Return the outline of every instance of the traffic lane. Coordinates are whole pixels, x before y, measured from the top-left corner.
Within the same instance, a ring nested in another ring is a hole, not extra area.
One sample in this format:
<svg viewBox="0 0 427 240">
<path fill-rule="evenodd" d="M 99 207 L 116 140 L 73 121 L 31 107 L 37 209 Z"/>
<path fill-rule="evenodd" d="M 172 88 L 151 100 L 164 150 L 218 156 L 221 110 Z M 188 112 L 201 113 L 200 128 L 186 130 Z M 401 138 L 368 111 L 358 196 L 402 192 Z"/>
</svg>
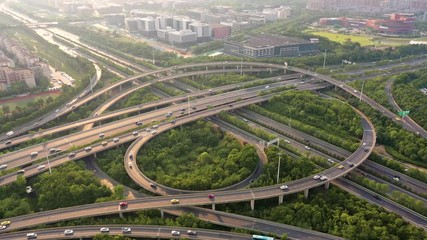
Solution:
<svg viewBox="0 0 427 240">
<path fill-rule="evenodd" d="M 382 179 L 381 179 L 369 174 L 365 175 L 359 174 L 363 177 L 377 182 L 382 184 L 386 184 L 388 185 L 390 189 L 388 192 L 389 195 L 391 195 L 393 191 L 398 191 L 408 195 L 411 197 L 423 202 L 425 207 L 427 207 L 427 201 L 426 199 L 415 194 L 399 187 L 395 185 L 393 185 L 393 183 L 388 182 Z M 391 177 L 390 180 L 395 181 Z M 400 181 L 401 180 L 397 181 L 400 182 Z"/>
<path fill-rule="evenodd" d="M 292 239 L 330 239 L 342 239 L 342 238 L 334 236 L 328 234 L 307 229 L 304 229 L 293 226 L 255 218 L 246 216 L 205 209 L 194 207 L 189 208 L 184 206 L 183 208 L 168 210 L 167 211 L 175 215 L 177 214 L 190 213 L 194 214 L 196 217 L 207 220 L 214 223 L 231 227 L 240 227 L 268 233 L 272 233 L 276 234 L 280 236 L 285 233 Z"/>
<path fill-rule="evenodd" d="M 333 184 L 337 185 L 342 188 L 354 193 L 359 196 L 361 196 L 365 199 L 372 203 L 376 204 L 386 209 L 399 215 L 417 225 L 427 230 L 427 223 L 426 219 L 422 215 L 414 213 L 413 211 L 399 205 L 390 200 L 384 198 L 379 195 L 379 200 L 373 196 L 378 195 L 370 190 L 364 189 L 362 191 L 362 187 L 358 186 L 354 183 L 350 182 L 349 180 L 343 179 L 334 179 Z"/>
<path fill-rule="evenodd" d="M 192 239 L 210 239 L 214 240 L 221 239 L 228 239 L 232 240 L 236 239 L 252 239 L 251 235 L 240 234 L 231 232 L 215 230 L 205 229 L 164 226 L 152 226 L 130 225 L 117 226 L 108 224 L 109 225 L 87 226 L 76 226 L 53 228 L 48 229 L 23 231 L 11 234 L 6 234 L 0 235 L 0 239 L 16 240 L 27 239 L 26 234 L 32 232 L 37 233 L 37 239 L 59 239 L 82 238 L 89 238 L 101 233 L 107 235 L 122 235 L 130 237 L 170 238 L 175 239 L 185 237 Z M 125 233 L 122 232 L 122 227 L 126 227 L 131 228 L 131 232 Z M 100 230 L 103 226 L 109 228 L 109 232 L 102 233 Z M 73 229 L 73 234 L 65 235 L 64 232 L 67 229 Z M 172 236 L 171 231 L 179 231 L 181 236 Z M 187 234 L 187 230 L 192 230 L 196 232 L 196 235 L 191 235 Z"/>
</svg>

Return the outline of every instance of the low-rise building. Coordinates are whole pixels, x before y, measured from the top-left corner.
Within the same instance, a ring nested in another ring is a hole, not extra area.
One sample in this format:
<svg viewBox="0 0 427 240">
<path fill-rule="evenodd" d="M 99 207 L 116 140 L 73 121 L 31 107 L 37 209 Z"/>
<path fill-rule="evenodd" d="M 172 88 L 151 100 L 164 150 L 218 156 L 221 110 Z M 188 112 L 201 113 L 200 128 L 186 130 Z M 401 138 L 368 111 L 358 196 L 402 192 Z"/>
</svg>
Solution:
<svg viewBox="0 0 427 240">
<path fill-rule="evenodd" d="M 169 42 L 173 45 L 182 46 L 187 46 L 197 42 L 197 37 L 196 33 L 191 31 L 192 30 L 181 30 L 179 31 L 173 31 L 168 33 L 168 38 Z"/>
<path fill-rule="evenodd" d="M 0 67 L 0 84 L 2 84 L 8 86 L 16 82 L 24 82 L 26 83 L 28 87 L 32 88 L 36 87 L 35 77 L 34 76 L 33 72 L 29 69 L 13 69 L 9 67 Z"/>
<path fill-rule="evenodd" d="M 305 55 L 309 55 L 318 53 L 318 39 L 311 39 L 310 41 L 302 39 L 289 37 L 268 35 L 263 35 L 261 36 L 251 36 L 246 40 L 242 42 L 238 42 L 228 41 L 224 42 L 224 53 L 237 56 L 252 57 L 256 58 L 275 57 L 293 57 Z"/>
</svg>

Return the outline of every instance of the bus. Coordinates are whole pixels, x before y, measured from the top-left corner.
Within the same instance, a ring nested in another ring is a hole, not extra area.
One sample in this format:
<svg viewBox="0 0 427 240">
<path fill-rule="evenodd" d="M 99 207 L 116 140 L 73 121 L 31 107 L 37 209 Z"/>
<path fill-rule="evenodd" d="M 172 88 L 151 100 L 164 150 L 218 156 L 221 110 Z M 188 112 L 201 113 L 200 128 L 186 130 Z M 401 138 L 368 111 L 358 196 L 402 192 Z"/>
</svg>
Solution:
<svg viewBox="0 0 427 240">
<path fill-rule="evenodd" d="M 252 240 L 274 240 L 274 238 L 265 236 L 257 235 L 253 235 L 252 238 Z"/>
</svg>

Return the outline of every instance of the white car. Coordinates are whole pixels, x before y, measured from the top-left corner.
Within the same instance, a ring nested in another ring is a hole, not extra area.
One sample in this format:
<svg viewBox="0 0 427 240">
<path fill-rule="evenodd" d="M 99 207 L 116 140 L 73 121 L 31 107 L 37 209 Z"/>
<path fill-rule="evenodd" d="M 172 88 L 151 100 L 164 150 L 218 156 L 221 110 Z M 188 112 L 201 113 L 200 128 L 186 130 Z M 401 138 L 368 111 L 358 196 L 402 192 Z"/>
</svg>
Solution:
<svg viewBox="0 0 427 240">
<path fill-rule="evenodd" d="M 268 89 L 269 87 L 270 86 L 265 86 L 265 89 Z"/>
<path fill-rule="evenodd" d="M 319 175 L 315 175 L 314 177 L 313 175 L 313 179 L 316 180 L 320 178 L 320 176 Z"/>
<path fill-rule="evenodd" d="M 112 141 L 116 143 L 119 142 L 119 137 L 118 139 L 117 137 L 113 139 L 114 140 Z"/>
<path fill-rule="evenodd" d="M 320 180 L 323 181 L 327 180 L 327 176 L 324 176 L 324 175 L 320 177 Z"/>
<path fill-rule="evenodd" d="M 197 235 L 197 232 L 193 230 L 188 230 L 187 233 L 189 235 Z"/>
<path fill-rule="evenodd" d="M 288 186 L 287 185 L 284 185 L 280 186 L 280 189 L 283 190 L 287 190 L 288 188 Z"/>
<path fill-rule="evenodd" d="M 10 131 L 6 133 L 6 136 L 10 136 L 14 134 L 14 132 L 12 131 Z"/>
<path fill-rule="evenodd" d="M 171 233 L 172 236 L 180 236 L 180 232 L 175 230 L 172 230 Z"/>
<path fill-rule="evenodd" d="M 87 152 L 90 152 L 92 149 L 89 145 L 87 148 L 86 146 L 84 150 Z"/>
<path fill-rule="evenodd" d="M 129 227 L 122 227 L 121 229 L 122 233 L 130 233 L 131 232 L 131 228 Z"/>
<path fill-rule="evenodd" d="M 109 232 L 109 228 L 105 227 L 101 227 L 103 228 L 100 228 L 100 232 Z"/>
<path fill-rule="evenodd" d="M 45 166 L 43 163 L 41 166 L 40 164 L 37 168 L 37 170 L 41 170 L 45 168 Z"/>
<path fill-rule="evenodd" d="M 7 168 L 7 164 L 4 164 L 0 165 L 0 170 L 3 170 Z"/>
<path fill-rule="evenodd" d="M 65 235 L 71 235 L 75 232 L 71 229 L 66 229 L 64 232 Z"/>
<path fill-rule="evenodd" d="M 307 150 L 311 150 L 311 148 L 307 146 L 303 147 Z"/>
</svg>

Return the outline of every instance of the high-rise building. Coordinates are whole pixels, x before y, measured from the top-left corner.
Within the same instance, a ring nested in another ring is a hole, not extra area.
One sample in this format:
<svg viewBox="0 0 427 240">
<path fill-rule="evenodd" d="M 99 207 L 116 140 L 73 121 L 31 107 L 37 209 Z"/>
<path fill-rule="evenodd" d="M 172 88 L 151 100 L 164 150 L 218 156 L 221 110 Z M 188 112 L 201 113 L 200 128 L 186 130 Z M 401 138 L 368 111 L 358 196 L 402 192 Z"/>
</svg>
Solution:
<svg viewBox="0 0 427 240">
<path fill-rule="evenodd" d="M 195 32 L 198 39 L 206 39 L 211 37 L 211 30 L 209 24 L 198 22 L 194 22 L 190 24 L 189 25 L 189 29 L 193 32 Z"/>
</svg>

